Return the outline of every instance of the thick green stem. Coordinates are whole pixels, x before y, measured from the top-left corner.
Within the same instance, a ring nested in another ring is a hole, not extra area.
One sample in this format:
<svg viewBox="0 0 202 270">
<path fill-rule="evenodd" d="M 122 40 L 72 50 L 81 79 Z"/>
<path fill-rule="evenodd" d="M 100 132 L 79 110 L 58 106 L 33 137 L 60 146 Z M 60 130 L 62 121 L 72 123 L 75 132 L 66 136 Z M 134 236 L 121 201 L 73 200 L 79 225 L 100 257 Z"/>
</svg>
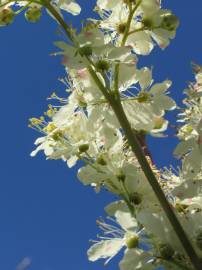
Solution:
<svg viewBox="0 0 202 270">
<path fill-rule="evenodd" d="M 196 270 L 202 270 L 202 262 L 198 257 L 188 237 L 182 227 L 174 212 L 160 187 L 156 178 L 145 156 L 139 143 L 138 139 L 132 130 L 124 111 L 120 101 L 116 95 L 112 95 L 112 92 L 107 89 L 100 80 L 96 73 L 90 65 L 88 69 L 93 79 L 104 96 L 111 106 L 115 113 L 124 132 L 130 146 L 141 166 L 143 171 L 155 193 L 170 222 L 173 228 L 192 263 Z M 45 6 L 52 14 L 56 18 L 58 22 L 62 27 L 69 38 L 73 42 L 75 42 L 74 38 L 70 29 L 58 12 L 48 3 L 50 2 L 45 2 Z M 141 1 L 138 2 L 141 3 Z"/>
<path fill-rule="evenodd" d="M 197 270 L 202 270 L 202 263 L 199 259 L 187 235 L 182 227 L 173 210 L 171 206 L 167 200 L 164 193 L 161 188 L 156 177 L 151 168 L 144 154 L 142 149 L 136 136 L 131 128 L 130 123 L 129 123 L 122 106 L 120 102 L 115 100 L 112 96 L 109 101 L 119 121 L 121 126 L 123 129 L 126 137 L 131 148 L 140 164 L 143 171 L 147 179 L 159 201 L 176 233 L 192 263 Z"/>
</svg>

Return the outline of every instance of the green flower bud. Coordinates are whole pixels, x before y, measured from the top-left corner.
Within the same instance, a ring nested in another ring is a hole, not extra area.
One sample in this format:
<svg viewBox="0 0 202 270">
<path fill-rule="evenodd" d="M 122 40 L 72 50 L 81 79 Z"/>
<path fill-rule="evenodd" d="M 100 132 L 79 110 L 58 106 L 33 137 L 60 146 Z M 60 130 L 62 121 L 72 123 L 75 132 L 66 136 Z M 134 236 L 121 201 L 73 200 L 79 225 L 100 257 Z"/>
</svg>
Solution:
<svg viewBox="0 0 202 270">
<path fill-rule="evenodd" d="M 89 147 L 89 144 L 83 144 L 79 146 L 79 152 L 82 153 L 88 151 Z"/>
<path fill-rule="evenodd" d="M 52 137 L 55 141 L 59 141 L 64 135 L 62 131 L 57 131 L 53 133 Z"/>
<path fill-rule="evenodd" d="M 179 25 L 179 20 L 175 15 L 171 14 L 167 14 L 163 16 L 163 19 L 161 23 L 161 27 L 166 30 L 171 31 L 175 31 Z"/>
<path fill-rule="evenodd" d="M 118 25 L 117 28 L 117 32 L 120 34 L 124 34 L 126 29 L 126 23 L 122 23 Z"/>
<path fill-rule="evenodd" d="M 110 67 L 110 64 L 105 60 L 99 60 L 95 65 L 97 70 L 100 71 L 105 72 L 103 71 L 108 71 Z"/>
<path fill-rule="evenodd" d="M 172 256 L 173 258 L 175 252 L 174 251 L 172 247 L 168 244 L 161 244 L 159 247 L 159 251 L 162 258 L 166 260 L 168 260 L 172 259 Z"/>
<path fill-rule="evenodd" d="M 80 55 L 83 57 L 83 56 L 87 56 L 87 57 L 92 55 L 92 51 L 93 53 L 92 48 L 92 47 L 88 45 L 86 45 L 84 46 L 79 48 L 79 50 L 78 50 Z"/>
<path fill-rule="evenodd" d="M 130 200 L 133 204 L 138 205 L 142 202 L 142 195 L 136 192 L 135 191 L 132 195 L 131 193 Z"/>
<path fill-rule="evenodd" d="M 153 21 L 149 18 L 146 18 L 146 17 L 142 19 L 142 22 L 145 28 L 152 29 L 150 28 L 154 27 Z"/>
<path fill-rule="evenodd" d="M 127 237 L 126 238 L 125 242 L 126 240 L 126 245 L 129 249 L 136 248 L 138 246 L 139 242 L 139 236 L 135 234 L 129 234 L 125 236 Z"/>
<path fill-rule="evenodd" d="M 199 249 L 202 250 L 202 230 L 201 230 L 196 237 L 196 244 Z"/>
<path fill-rule="evenodd" d="M 10 24 L 14 21 L 15 13 L 10 7 L 9 7 L 2 9 L 0 12 L 0 26 L 5 26 Z"/>
<path fill-rule="evenodd" d="M 28 8 L 28 9 L 25 13 L 25 17 L 27 21 L 34 23 L 38 22 L 40 19 L 42 14 L 41 10 L 42 9 L 36 6 L 35 6 Z"/>
<path fill-rule="evenodd" d="M 97 162 L 98 164 L 103 166 L 107 165 L 107 163 L 101 155 L 99 158 L 98 156 Z"/>
</svg>

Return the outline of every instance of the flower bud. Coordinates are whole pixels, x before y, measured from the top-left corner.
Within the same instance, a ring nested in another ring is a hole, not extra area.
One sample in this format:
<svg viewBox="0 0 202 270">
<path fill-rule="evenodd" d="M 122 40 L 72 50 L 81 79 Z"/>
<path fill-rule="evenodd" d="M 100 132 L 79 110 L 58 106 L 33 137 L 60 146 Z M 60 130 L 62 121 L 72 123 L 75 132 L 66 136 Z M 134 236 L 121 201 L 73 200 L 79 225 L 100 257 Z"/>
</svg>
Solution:
<svg viewBox="0 0 202 270">
<path fill-rule="evenodd" d="M 126 235 L 126 241 L 125 239 L 126 245 L 129 249 L 136 248 L 138 246 L 139 242 L 139 236 L 136 234 L 130 234 Z"/>
<path fill-rule="evenodd" d="M 124 34 L 126 29 L 126 23 L 122 23 L 118 25 L 117 28 L 117 32 L 120 34 Z"/>
<path fill-rule="evenodd" d="M 99 158 L 98 156 L 97 162 L 98 164 L 103 166 L 107 165 L 107 163 L 103 157 L 101 155 Z"/>
<path fill-rule="evenodd" d="M 103 72 L 108 71 L 110 67 L 110 64 L 105 60 L 99 60 L 95 65 L 97 70 Z"/>
<path fill-rule="evenodd" d="M 162 22 L 161 23 L 161 27 L 166 30 L 171 31 L 175 31 L 176 29 L 179 25 L 179 20 L 175 15 L 171 14 L 167 13 L 169 14 L 164 15 L 163 18 Z"/>
<path fill-rule="evenodd" d="M 130 200 L 134 205 L 139 205 L 142 201 L 142 195 L 136 192 L 135 191 L 132 195 L 131 193 Z"/>
<path fill-rule="evenodd" d="M 159 247 L 159 251 L 162 258 L 166 260 L 168 260 L 172 259 L 172 256 L 173 258 L 175 252 L 174 251 L 172 247 L 168 244 L 161 244 Z"/>
<path fill-rule="evenodd" d="M 25 17 L 27 20 L 28 21 L 34 23 L 38 22 L 40 19 L 42 14 L 41 10 L 42 9 L 36 6 L 33 6 L 29 8 L 28 9 L 25 13 Z"/>
<path fill-rule="evenodd" d="M 149 18 L 144 18 L 143 17 L 142 22 L 145 28 L 152 29 L 153 26 L 154 28 L 154 24 L 153 21 Z"/>
<path fill-rule="evenodd" d="M 10 24 L 14 21 L 15 13 L 10 7 L 6 7 L 8 8 L 5 8 L 1 10 L 0 11 L 0 26 L 5 26 Z"/>
<path fill-rule="evenodd" d="M 84 46 L 79 48 L 79 50 L 78 50 L 80 55 L 83 57 L 83 56 L 87 56 L 87 57 L 92 55 L 92 51 L 93 53 L 92 48 L 92 47 L 88 45 L 86 45 Z"/>
<path fill-rule="evenodd" d="M 58 141 L 60 141 L 63 136 L 64 136 L 63 132 L 58 130 L 59 131 L 54 132 L 52 135 L 53 140 Z"/>
<path fill-rule="evenodd" d="M 79 152 L 82 153 L 88 151 L 89 147 L 89 144 L 83 144 L 79 146 Z"/>
</svg>

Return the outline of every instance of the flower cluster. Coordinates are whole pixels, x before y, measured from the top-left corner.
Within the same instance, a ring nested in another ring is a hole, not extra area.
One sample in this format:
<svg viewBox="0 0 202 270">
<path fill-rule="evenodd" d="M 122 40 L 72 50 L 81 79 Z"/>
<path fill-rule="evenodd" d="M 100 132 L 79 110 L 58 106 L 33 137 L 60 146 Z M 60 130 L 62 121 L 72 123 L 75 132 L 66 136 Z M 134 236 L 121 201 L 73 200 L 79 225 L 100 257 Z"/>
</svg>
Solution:
<svg viewBox="0 0 202 270">
<path fill-rule="evenodd" d="M 188 89 L 185 90 L 185 94 L 188 95 L 184 101 L 186 107 L 183 112 L 179 114 L 180 120 L 178 121 L 183 123 L 182 127 L 179 128 L 178 136 L 181 141 L 177 147 L 175 151 L 175 155 L 182 158 L 183 160 L 182 164 L 184 177 L 188 179 L 194 179 L 201 172 L 202 162 L 202 100 L 201 96 L 202 90 L 202 73 L 201 69 L 196 67 L 196 72 L 195 76 L 196 78 L 196 83 L 190 83 Z"/>
<path fill-rule="evenodd" d="M 152 176 L 160 187 L 167 203 L 183 227 L 197 255 L 202 257 L 202 191 L 201 187 L 202 165 L 202 122 L 201 118 L 202 102 L 201 96 L 202 90 L 202 73 L 201 68 L 197 68 L 196 83 L 190 85 L 186 91 L 187 97 L 184 102 L 186 107 L 180 115 L 180 120 L 183 124 L 179 129 L 178 136 L 181 141 L 175 151 L 175 155 L 182 158 L 182 170 L 176 172 L 167 169 L 161 170 L 157 169 L 153 161 L 146 142 L 146 136 L 154 136 L 161 137 L 168 127 L 168 122 L 165 118 L 166 112 L 176 108 L 175 102 L 168 94 L 172 83 L 168 80 L 159 83 L 155 83 L 152 77 L 152 70 L 146 67 L 140 68 L 138 64 L 138 55 L 149 55 L 156 44 L 161 48 L 165 48 L 174 37 L 179 23 L 178 19 L 170 10 L 162 9 L 160 0 L 98 0 L 95 9 L 101 19 L 91 19 L 78 33 L 64 22 L 60 9 L 76 15 L 80 12 L 80 7 L 75 1 L 69 0 L 20 1 L 2 4 L 0 12 L 0 25 L 10 24 L 16 14 L 10 7 L 16 5 L 21 7 L 20 12 L 26 9 L 25 16 L 28 21 L 35 22 L 41 18 L 41 8 L 45 7 L 52 16 L 60 23 L 68 37 L 68 41 L 56 41 L 55 46 L 59 49 L 52 55 L 60 55 L 67 74 L 64 80 L 67 94 L 65 98 L 58 97 L 54 92 L 50 98 L 58 104 L 50 104 L 42 117 L 30 119 L 30 126 L 40 132 L 42 136 L 35 141 L 36 148 L 30 155 L 35 156 L 39 151 L 43 151 L 47 159 L 60 159 L 66 162 L 69 168 L 76 165 L 77 161 L 81 161 L 77 176 L 84 185 L 92 186 L 98 193 L 103 187 L 117 196 L 118 200 L 108 205 L 105 209 L 110 221 L 109 225 L 103 220 L 98 221 L 99 227 L 103 230 L 104 236 L 99 236 L 99 240 L 94 242 L 88 252 L 89 260 L 106 259 L 106 263 L 112 258 L 124 247 L 124 256 L 120 263 L 121 270 L 145 269 L 150 270 L 163 265 L 166 269 L 193 269 L 185 248 L 179 238 L 179 234 L 172 226 L 160 199 L 155 194 L 154 186 L 150 185 L 147 173 L 130 142 L 130 135 L 136 139 L 144 163 L 153 172 Z M 126 126 L 121 122 L 122 117 Z"/>
<path fill-rule="evenodd" d="M 156 42 L 161 48 L 167 47 L 169 43 L 169 40 L 175 37 L 176 28 L 179 26 L 179 22 L 176 16 L 169 10 L 162 9 L 160 0 L 152 0 L 132 1 L 128 0 L 124 1 L 121 0 L 117 1 L 112 1 L 108 0 L 104 1 L 101 0 L 97 2 L 97 7 L 96 9 L 100 15 L 102 19 L 99 24 L 101 28 L 105 31 L 107 40 L 114 41 L 117 45 L 121 45 L 123 41 L 122 37 L 127 33 L 128 39 L 124 38 L 124 43 L 132 47 L 133 51 L 137 54 L 146 55 L 150 53 L 154 47 Z M 131 24 L 128 27 L 127 20 L 130 15 Z"/>
</svg>

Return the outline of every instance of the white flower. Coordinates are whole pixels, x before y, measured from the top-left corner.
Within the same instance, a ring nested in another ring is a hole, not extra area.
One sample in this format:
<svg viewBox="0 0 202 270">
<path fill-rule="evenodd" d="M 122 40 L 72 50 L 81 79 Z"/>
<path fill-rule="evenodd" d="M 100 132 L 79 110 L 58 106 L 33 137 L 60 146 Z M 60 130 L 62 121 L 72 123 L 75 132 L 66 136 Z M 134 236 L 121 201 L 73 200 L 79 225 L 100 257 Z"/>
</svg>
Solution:
<svg viewBox="0 0 202 270">
<path fill-rule="evenodd" d="M 110 218 L 110 220 L 116 224 L 115 226 L 110 224 L 105 223 L 103 220 L 97 221 L 98 224 L 101 230 L 103 230 L 104 236 L 100 236 L 101 241 L 98 241 L 94 244 L 91 247 L 88 251 L 88 257 L 90 261 L 95 261 L 102 258 L 107 259 L 105 263 L 106 264 L 124 247 L 128 250 L 137 248 L 139 251 L 139 247 L 141 240 L 141 235 L 144 230 L 139 229 L 136 220 L 132 217 L 130 213 L 126 211 L 127 212 L 117 210 L 114 215 L 116 220 Z"/>
<path fill-rule="evenodd" d="M 160 9 L 160 1 L 152 0 L 142 0 L 140 4 L 133 16 L 133 18 L 130 24 L 129 34 L 125 43 L 126 45 L 130 45 L 136 54 L 147 55 L 151 52 L 154 47 L 155 41 L 162 49 L 168 46 L 171 38 L 172 40 L 175 36 L 176 29 L 179 24 L 177 17 L 172 14 L 169 10 Z M 116 1 L 116 6 L 114 1 L 98 1 L 98 5 L 99 9 L 98 12 L 102 18 L 99 25 L 105 31 L 106 35 L 106 40 L 116 41 L 118 45 L 120 45 L 125 34 L 125 30 L 127 25 L 130 12 L 128 5 L 122 1 Z M 105 12 L 106 9 L 112 10 L 109 12 Z M 135 3 L 138 4 L 139 2 Z"/>
<path fill-rule="evenodd" d="M 94 63 L 94 67 L 98 72 L 103 71 L 107 72 L 111 69 L 111 65 L 116 65 L 114 64 L 119 63 L 124 70 L 124 63 L 128 68 L 128 66 L 133 67 L 134 71 L 134 66 L 137 62 L 137 58 L 131 52 L 131 48 L 128 46 L 117 47 L 111 44 L 105 44 L 103 32 L 93 26 L 92 28 L 83 28 L 81 32 L 76 38 L 79 45 L 78 47 L 71 46 L 64 42 L 59 41 L 54 44 L 62 50 L 62 52 L 58 52 L 53 55 L 64 55 L 63 63 L 70 69 L 82 69 L 90 65 L 89 59 Z"/>
<path fill-rule="evenodd" d="M 122 102 L 125 112 L 133 128 L 137 130 L 143 130 L 147 131 L 156 136 L 156 134 L 164 131 L 167 127 L 167 121 L 163 119 L 166 110 L 173 110 L 176 106 L 174 100 L 167 96 L 167 89 L 171 86 L 171 82 L 167 80 L 161 83 L 156 84 L 152 85 L 153 82 L 151 70 L 147 68 L 143 68 L 136 71 L 136 77 L 139 83 L 141 88 L 138 92 L 138 94 L 133 97 L 129 97 Z"/>
<path fill-rule="evenodd" d="M 31 156 L 35 156 L 38 152 L 42 150 L 48 159 L 61 159 L 67 162 L 68 166 L 72 167 L 80 157 L 78 155 L 83 145 L 88 145 L 88 149 L 87 149 L 90 154 L 96 152 L 96 147 L 93 143 L 93 134 L 88 126 L 88 120 L 86 116 L 82 111 L 69 114 L 68 105 L 67 106 L 62 107 L 58 112 L 54 114 L 52 121 L 45 127 L 43 129 L 44 132 L 47 132 L 47 135 L 39 139 L 34 143 L 39 146 L 31 154 Z"/>
</svg>

